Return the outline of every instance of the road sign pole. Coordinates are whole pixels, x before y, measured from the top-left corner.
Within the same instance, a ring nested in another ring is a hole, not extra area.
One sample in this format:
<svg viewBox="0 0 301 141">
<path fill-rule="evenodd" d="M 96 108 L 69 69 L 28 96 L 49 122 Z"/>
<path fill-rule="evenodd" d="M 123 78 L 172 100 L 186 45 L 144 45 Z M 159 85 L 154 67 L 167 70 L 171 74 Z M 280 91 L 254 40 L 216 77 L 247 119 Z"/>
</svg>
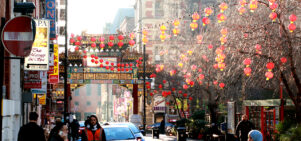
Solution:
<svg viewBox="0 0 301 141">
<path fill-rule="evenodd" d="M 1 102 L 0 107 L 1 111 L 0 122 L 0 140 L 2 140 L 2 125 L 3 109 L 3 87 L 4 71 L 4 47 L 1 41 L 0 44 L 0 96 Z M 5 23 L 5 18 L 1 18 L 1 22 L 0 33 L 1 33 Z"/>
</svg>

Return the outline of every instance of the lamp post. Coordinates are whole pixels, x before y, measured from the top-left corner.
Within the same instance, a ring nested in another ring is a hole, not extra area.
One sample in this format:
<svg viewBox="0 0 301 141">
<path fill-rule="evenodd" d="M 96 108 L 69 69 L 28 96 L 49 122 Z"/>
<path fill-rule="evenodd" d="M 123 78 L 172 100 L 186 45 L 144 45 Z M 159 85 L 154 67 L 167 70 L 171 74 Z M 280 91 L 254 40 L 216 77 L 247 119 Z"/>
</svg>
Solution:
<svg viewBox="0 0 301 141">
<path fill-rule="evenodd" d="M 143 46 L 143 105 L 144 103 L 143 110 L 143 114 L 144 112 L 143 117 L 143 128 L 145 132 L 146 122 L 146 78 L 145 74 L 146 64 L 146 58 L 145 43 Z"/>
<path fill-rule="evenodd" d="M 68 39 L 67 24 L 68 18 L 67 20 L 68 16 L 67 17 L 68 13 L 68 0 L 65 0 L 65 51 L 64 68 L 64 121 L 66 124 L 67 114 L 67 103 L 68 99 L 67 90 L 68 89 L 67 84 L 67 71 L 68 63 L 67 65 L 68 61 L 68 51 L 67 47 Z"/>
</svg>

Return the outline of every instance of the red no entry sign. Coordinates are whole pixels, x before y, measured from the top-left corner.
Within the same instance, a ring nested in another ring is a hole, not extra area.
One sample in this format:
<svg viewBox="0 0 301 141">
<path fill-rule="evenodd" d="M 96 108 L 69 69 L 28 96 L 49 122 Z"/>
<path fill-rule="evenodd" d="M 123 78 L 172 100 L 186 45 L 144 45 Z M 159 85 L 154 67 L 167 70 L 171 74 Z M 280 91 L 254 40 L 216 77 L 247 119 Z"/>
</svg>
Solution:
<svg viewBox="0 0 301 141">
<path fill-rule="evenodd" d="M 31 17 L 25 16 L 19 16 L 21 17 L 16 17 L 8 21 L 5 25 L 1 34 L 1 40 L 3 44 L 7 51 L 14 55 L 22 57 L 26 57 L 26 56 L 30 55 L 31 50 L 33 42 L 34 42 L 34 36 L 33 29 L 35 28 L 35 24 L 32 22 L 34 22 Z"/>
</svg>

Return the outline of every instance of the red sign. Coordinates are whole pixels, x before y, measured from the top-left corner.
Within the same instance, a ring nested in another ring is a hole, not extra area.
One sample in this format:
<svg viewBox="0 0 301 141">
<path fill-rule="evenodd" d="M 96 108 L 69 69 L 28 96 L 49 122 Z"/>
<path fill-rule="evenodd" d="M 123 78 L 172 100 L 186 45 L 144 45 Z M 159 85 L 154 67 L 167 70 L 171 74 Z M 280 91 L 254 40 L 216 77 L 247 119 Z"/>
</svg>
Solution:
<svg viewBox="0 0 301 141">
<path fill-rule="evenodd" d="M 49 75 L 49 83 L 54 84 L 54 83 L 58 83 L 59 81 L 59 76 L 57 75 Z"/>
<path fill-rule="evenodd" d="M 42 88 L 42 81 L 40 77 L 40 72 L 38 71 L 25 71 L 24 74 L 25 74 L 24 77 L 24 88 Z"/>
<path fill-rule="evenodd" d="M 31 51 L 32 45 L 34 41 L 33 27 L 35 26 L 33 21 L 31 17 L 25 16 L 20 16 L 12 19 L 8 21 L 5 25 L 1 34 L 1 42 L 2 40 L 4 46 L 8 52 L 16 56 L 25 57 L 29 55 L 30 55 Z"/>
</svg>

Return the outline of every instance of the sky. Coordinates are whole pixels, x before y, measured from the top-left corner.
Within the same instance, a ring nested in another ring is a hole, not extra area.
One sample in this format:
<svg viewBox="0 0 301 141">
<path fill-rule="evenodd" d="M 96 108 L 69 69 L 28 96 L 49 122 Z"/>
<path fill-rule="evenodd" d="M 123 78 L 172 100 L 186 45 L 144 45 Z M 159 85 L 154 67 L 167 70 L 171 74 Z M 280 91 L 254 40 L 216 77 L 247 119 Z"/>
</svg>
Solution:
<svg viewBox="0 0 301 141">
<path fill-rule="evenodd" d="M 101 34 L 102 30 L 105 25 L 105 23 L 112 22 L 113 22 L 115 15 L 119 8 L 126 8 L 133 7 L 134 3 L 135 0 L 68 0 L 68 33 L 74 33 L 75 35 L 79 35 L 83 30 L 87 30 L 89 32 L 87 33 Z"/>
</svg>

